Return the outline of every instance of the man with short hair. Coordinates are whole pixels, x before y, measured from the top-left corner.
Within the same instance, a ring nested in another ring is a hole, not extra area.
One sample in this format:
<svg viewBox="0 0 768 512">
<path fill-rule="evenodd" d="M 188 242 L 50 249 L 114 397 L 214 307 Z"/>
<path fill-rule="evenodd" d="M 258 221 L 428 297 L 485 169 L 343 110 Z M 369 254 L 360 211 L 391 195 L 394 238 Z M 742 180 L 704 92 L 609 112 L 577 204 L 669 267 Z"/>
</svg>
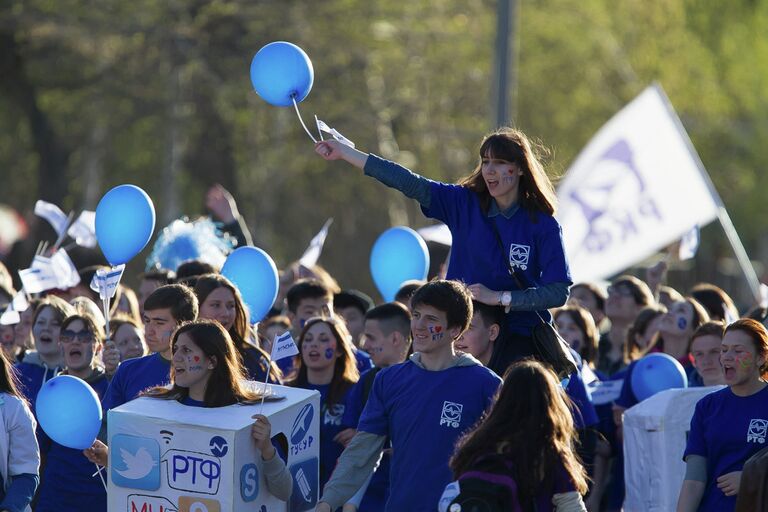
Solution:
<svg viewBox="0 0 768 512">
<path fill-rule="evenodd" d="M 143 314 L 146 343 L 152 353 L 146 356 L 127 360 L 120 363 L 102 402 L 102 406 L 105 411 L 119 406 L 135 398 L 143 391 L 151 387 L 164 385 L 170 383 L 170 364 L 172 356 L 170 341 L 173 333 L 180 324 L 196 320 L 198 312 L 198 301 L 193 291 L 183 285 L 166 285 L 158 288 L 147 297 Z"/>
</svg>

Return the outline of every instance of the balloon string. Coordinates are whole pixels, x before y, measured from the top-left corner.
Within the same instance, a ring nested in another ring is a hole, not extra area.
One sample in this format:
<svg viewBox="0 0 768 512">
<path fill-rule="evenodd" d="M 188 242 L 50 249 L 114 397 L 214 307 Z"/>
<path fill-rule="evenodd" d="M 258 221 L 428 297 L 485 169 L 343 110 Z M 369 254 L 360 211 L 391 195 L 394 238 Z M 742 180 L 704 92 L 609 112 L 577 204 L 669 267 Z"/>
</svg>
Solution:
<svg viewBox="0 0 768 512">
<path fill-rule="evenodd" d="M 104 487 L 105 491 L 107 491 L 107 485 L 102 474 L 102 471 L 103 467 L 101 467 L 97 464 L 95 464 L 96 468 L 97 468 L 97 472 L 96 472 L 99 476 L 101 480 Z"/>
<path fill-rule="evenodd" d="M 291 97 L 295 110 L 300 121 L 305 131 L 314 143 L 318 142 L 312 134 L 308 129 L 303 120 L 301 115 L 295 98 L 295 94 L 294 93 Z"/>
</svg>

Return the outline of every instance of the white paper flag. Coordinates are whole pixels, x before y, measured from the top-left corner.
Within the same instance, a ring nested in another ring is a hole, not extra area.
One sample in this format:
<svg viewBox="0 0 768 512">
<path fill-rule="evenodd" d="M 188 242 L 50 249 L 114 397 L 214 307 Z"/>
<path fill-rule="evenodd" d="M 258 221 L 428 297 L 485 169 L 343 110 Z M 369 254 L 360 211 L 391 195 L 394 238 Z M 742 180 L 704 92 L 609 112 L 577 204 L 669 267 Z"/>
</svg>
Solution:
<svg viewBox="0 0 768 512">
<path fill-rule="evenodd" d="M 0 317 L 0 325 L 12 325 L 20 323 L 20 316 L 18 312 L 12 309 L 13 308 L 9 305 L 5 310 Z"/>
<path fill-rule="evenodd" d="M 77 245 L 84 247 L 93 248 L 97 246 L 97 240 L 95 230 L 95 212 L 84 210 L 73 223 L 66 233 L 75 241 Z"/>
<path fill-rule="evenodd" d="M 101 299 L 110 298 L 114 297 L 118 285 L 121 279 L 125 266 L 123 263 L 121 265 L 107 269 L 100 269 L 96 271 L 90 284 L 90 288 L 99 294 Z"/>
<path fill-rule="evenodd" d="M 355 148 L 355 143 L 345 137 L 338 131 L 330 127 L 324 122 L 321 120 L 316 118 L 317 127 L 319 131 L 325 132 L 329 134 L 337 141 L 352 148 Z"/>
<path fill-rule="evenodd" d="M 51 266 L 46 266 L 40 265 L 36 268 L 35 267 L 19 270 L 19 275 L 22 282 L 23 286 L 27 293 L 39 293 L 51 289 L 56 288 L 56 277 Z"/>
<path fill-rule="evenodd" d="M 306 268 L 310 268 L 316 264 L 322 252 L 325 240 L 328 234 L 329 228 L 333 221 L 333 218 L 329 218 L 318 233 L 313 237 L 304 253 L 298 262 Z"/>
<path fill-rule="evenodd" d="M 574 282 L 595 281 L 608 278 L 649 256 L 678 239 L 695 225 L 704 225 L 717 217 L 720 202 L 680 122 L 659 86 L 651 86 L 604 125 L 583 150 L 567 172 L 558 189 L 559 208 L 557 216 L 562 226 L 564 244 Z"/>
<path fill-rule="evenodd" d="M 54 253 L 50 260 L 57 283 L 57 288 L 66 289 L 73 287 L 80 283 L 81 280 L 78 272 L 65 249 L 62 248 Z"/>
<path fill-rule="evenodd" d="M 22 291 L 17 292 L 12 301 L 11 306 L 14 311 L 18 312 L 22 312 L 26 310 L 29 306 L 24 290 L 20 290 Z"/>
<path fill-rule="evenodd" d="M 38 200 L 35 205 L 34 211 L 35 215 L 42 217 L 49 222 L 58 235 L 62 234 L 66 228 L 68 220 L 67 215 L 57 206 L 42 200 Z M 33 294 L 37 292 L 29 292 Z"/>
<path fill-rule="evenodd" d="M 287 331 L 283 334 L 275 337 L 272 347 L 271 356 L 271 361 L 277 361 L 284 358 L 296 355 L 300 352 L 299 351 L 289 331 Z"/>
</svg>

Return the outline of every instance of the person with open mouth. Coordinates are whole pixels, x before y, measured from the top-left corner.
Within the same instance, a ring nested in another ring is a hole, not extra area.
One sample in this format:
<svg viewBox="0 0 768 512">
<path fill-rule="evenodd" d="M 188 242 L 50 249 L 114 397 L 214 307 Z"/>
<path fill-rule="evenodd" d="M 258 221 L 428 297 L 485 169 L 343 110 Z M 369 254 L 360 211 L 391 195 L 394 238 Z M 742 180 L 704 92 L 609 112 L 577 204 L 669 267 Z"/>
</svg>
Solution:
<svg viewBox="0 0 768 512">
<path fill-rule="evenodd" d="M 107 511 L 107 496 L 100 478 L 93 474 L 93 466 L 83 454 L 81 450 L 66 447 L 52 440 L 41 443 L 41 450 L 45 455 L 46 462 L 35 511 L 70 511 L 81 510 L 84 503 L 88 503 L 88 509 L 94 511 Z M 100 364 L 99 356 L 102 350 L 105 336 L 101 323 L 82 310 L 68 317 L 61 324 L 57 346 L 61 353 L 64 368 L 60 373 L 80 378 L 90 385 L 100 399 L 104 396 L 109 383 Z"/>
<path fill-rule="evenodd" d="M 752 319 L 741 319 L 728 326 L 722 339 L 720 361 L 727 387 L 703 397 L 696 405 L 684 457 L 686 464 L 686 475 L 679 496 L 677 511 L 730 512 L 734 510 L 741 485 L 742 471 L 745 461 L 766 446 L 768 434 L 768 387 L 765 382 L 768 375 L 768 332 L 762 324 Z"/>
</svg>

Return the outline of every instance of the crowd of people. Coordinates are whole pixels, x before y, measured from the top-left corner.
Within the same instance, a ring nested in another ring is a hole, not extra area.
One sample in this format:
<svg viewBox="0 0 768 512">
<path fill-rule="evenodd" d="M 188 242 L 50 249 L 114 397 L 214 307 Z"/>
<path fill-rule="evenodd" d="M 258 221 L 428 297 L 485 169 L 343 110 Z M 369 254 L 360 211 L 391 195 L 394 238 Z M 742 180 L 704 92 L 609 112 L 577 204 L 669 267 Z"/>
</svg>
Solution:
<svg viewBox="0 0 768 512">
<path fill-rule="evenodd" d="M 405 282 L 393 302 L 378 304 L 360 290 L 342 288 L 321 266 L 288 265 L 281 274 L 279 298 L 265 318 L 252 319 L 238 287 L 202 259 L 184 263 L 175 269 L 153 269 L 139 276 L 138 293 L 120 283 L 107 322 L 88 283 L 96 269 L 81 269 L 81 285 L 29 298 L 16 323 L 0 326 L 0 406 L 6 429 L 0 445 L 0 511 L 50 511 L 107 510 L 107 493 L 92 464 L 106 465 L 110 455 L 105 429 L 91 448 L 82 451 L 62 446 L 48 437 L 35 421 L 35 401 L 42 386 L 57 375 L 76 375 L 93 388 L 105 412 L 142 396 L 199 408 L 258 403 L 263 397 L 244 383 L 251 380 L 317 390 L 320 395 L 319 485 L 317 511 L 456 510 L 456 505 L 484 502 L 488 510 L 555 511 L 619 511 L 624 499 L 623 412 L 640 402 L 631 385 L 637 362 L 650 353 L 665 353 L 681 363 L 691 386 L 717 386 L 696 407 L 684 456 L 687 468 L 678 503 L 678 511 L 758 510 L 747 500 L 745 463 L 763 448 L 768 417 L 766 309 L 757 308 L 740 318 L 733 301 L 722 289 L 702 283 L 684 294 L 663 284 L 663 266 L 652 268 L 645 280 L 627 274 L 612 280 L 606 289 L 599 283 L 572 283 L 555 212 L 555 193 L 530 141 L 518 130 L 502 129 L 482 139 L 477 168 L 456 185 L 428 180 L 396 164 L 335 141 L 321 141 L 314 149 L 325 160 L 345 160 L 372 177 L 418 201 L 426 215 L 446 223 L 454 237 L 446 274 L 424 282 Z M 294 486 L 280 447 L 272 443 L 270 419 L 257 414 L 251 430 L 270 493 L 287 502 Z M 541 322 L 552 323 L 569 345 L 578 370 L 561 383 L 532 335 Z M 209 193 L 208 206 L 245 245 L 251 237 L 228 193 L 219 187 Z M 296 341 L 299 355 L 274 362 L 270 357 L 273 340 L 287 331 Z M 16 296 L 11 272 L 0 264 L 0 313 Z"/>
</svg>

